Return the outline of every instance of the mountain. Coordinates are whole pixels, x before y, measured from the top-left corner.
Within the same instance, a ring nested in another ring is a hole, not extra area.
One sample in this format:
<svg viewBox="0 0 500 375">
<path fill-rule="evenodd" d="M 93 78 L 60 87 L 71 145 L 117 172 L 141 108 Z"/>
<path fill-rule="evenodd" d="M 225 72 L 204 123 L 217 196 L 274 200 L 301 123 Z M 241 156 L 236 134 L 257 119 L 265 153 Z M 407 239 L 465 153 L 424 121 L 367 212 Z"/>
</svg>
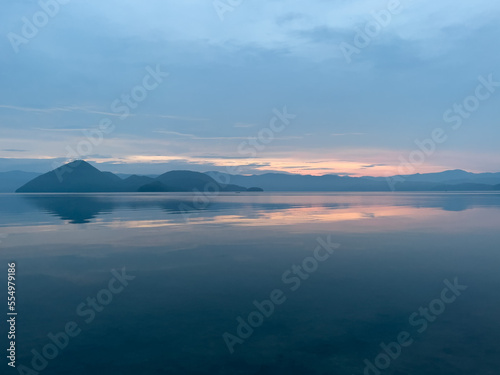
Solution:
<svg viewBox="0 0 500 375">
<path fill-rule="evenodd" d="M 40 175 L 40 173 L 33 172 L 15 171 L 11 171 L 7 172 L 0 172 L 0 193 L 13 193 L 17 188 L 21 186 Z"/>
<path fill-rule="evenodd" d="M 246 190 L 249 192 L 263 192 L 264 190 L 262 188 L 256 187 L 251 187 Z"/>
<path fill-rule="evenodd" d="M 137 191 L 140 192 L 173 192 L 173 190 L 170 190 L 168 186 L 165 185 L 159 181 L 153 180 L 153 181 L 144 185 L 139 187 Z"/>
<path fill-rule="evenodd" d="M 500 173 L 473 173 L 457 169 L 459 170 L 450 170 L 436 173 L 418 174 L 395 176 L 392 177 L 402 178 L 408 182 L 440 183 L 453 185 L 464 184 L 480 184 L 493 185 L 500 184 Z M 387 178 L 384 177 L 366 177 L 376 181 L 381 181 Z"/>
<path fill-rule="evenodd" d="M 386 177 L 355 177 L 332 175 L 317 176 L 277 173 L 268 173 L 260 175 L 230 175 L 217 172 L 209 172 L 205 173 L 183 170 L 170 171 L 156 177 L 136 175 L 128 175 L 124 180 L 111 172 L 102 172 L 85 161 L 74 161 L 55 170 L 36 177 L 19 188 L 16 192 L 27 193 L 44 192 L 48 193 L 107 192 L 210 192 L 277 191 L 345 192 L 389 192 L 393 186 L 396 191 L 496 191 L 500 190 L 500 173 L 490 173 L 476 174 L 460 170 L 454 170 L 437 173 L 394 176 L 395 183 L 391 187 Z M 249 190 L 242 186 L 253 186 Z M 216 181 L 224 181 L 228 184 L 223 184 Z"/>
<path fill-rule="evenodd" d="M 171 171 L 154 178 L 146 176 L 132 175 L 123 179 L 110 172 L 103 172 L 81 159 L 62 166 L 52 171 L 37 177 L 26 183 L 15 191 L 19 193 L 79 193 L 102 192 L 165 192 L 222 191 L 247 191 L 245 187 L 234 185 L 220 185 L 211 177 L 203 173 L 188 171 Z"/>
<path fill-rule="evenodd" d="M 123 184 L 125 192 L 126 191 L 130 191 L 132 192 L 137 191 L 143 186 L 149 184 L 154 181 L 155 181 L 154 178 L 148 177 L 147 176 L 131 175 L 123 180 Z"/>
<path fill-rule="evenodd" d="M 489 191 L 494 190 L 494 187 L 490 185 L 483 184 L 467 183 L 463 183 L 461 184 L 448 184 L 438 185 L 435 189 L 435 191 Z"/>
<path fill-rule="evenodd" d="M 458 180 L 462 180 L 467 181 L 473 179 L 474 174 L 463 170 L 449 170 L 441 172 L 436 173 L 418 174 L 408 175 L 402 176 L 406 181 L 411 182 L 425 182 L 446 183 L 449 181 Z"/>
<path fill-rule="evenodd" d="M 260 175 L 225 175 L 224 179 L 238 185 L 249 186 L 256 186 L 260 187 L 266 191 L 357 191 L 389 191 L 387 181 L 373 181 L 369 179 L 361 178 L 346 177 L 335 175 L 314 176 L 310 175 L 285 174 L 279 173 L 267 173 Z M 207 174 L 220 177 L 221 173 L 211 172 L 207 172 Z"/>
<path fill-rule="evenodd" d="M 193 189 L 200 191 L 204 191 L 204 190 L 208 184 L 212 184 L 214 183 L 219 186 L 212 177 L 202 173 L 190 171 L 179 171 L 174 171 L 166 172 L 155 179 L 164 185 L 167 186 L 170 191 L 190 191 Z"/>
<path fill-rule="evenodd" d="M 214 190 L 226 192 L 242 191 L 246 191 L 246 188 L 234 184 L 226 185 L 219 184 L 215 179 L 208 175 L 203 173 L 183 170 L 167 172 L 159 176 L 145 185 L 139 188 L 139 191 L 144 192 L 186 192 L 197 191 L 201 192 Z"/>
<path fill-rule="evenodd" d="M 135 174 L 128 174 L 120 173 L 116 173 L 114 174 L 124 180 L 132 176 L 135 176 Z M 160 175 L 153 175 L 149 174 L 151 175 L 145 175 L 143 176 L 149 177 L 153 179 L 159 176 Z"/>
<path fill-rule="evenodd" d="M 114 192 L 123 190 L 123 181 L 117 176 L 109 172 L 102 172 L 88 163 L 82 160 L 77 160 L 62 166 L 52 171 L 37 177 L 15 191 L 19 193 L 65 193 L 88 192 Z"/>
<path fill-rule="evenodd" d="M 391 191 L 391 187 L 386 177 L 353 177 L 333 175 L 318 176 L 276 173 L 268 173 L 260 175 L 234 175 L 222 174 L 224 180 L 240 185 L 261 187 L 266 191 L 307 191 L 328 192 L 355 191 L 362 192 L 366 191 L 381 192 Z M 494 173 L 476 174 L 459 170 L 427 174 L 418 174 L 406 176 L 394 176 L 395 181 L 399 181 L 394 186 L 395 190 L 408 192 L 413 191 L 483 191 L 494 190 L 493 183 L 480 182 L 484 180 L 500 183 L 500 173 Z M 221 178 L 221 172 L 206 172 L 216 178 Z"/>
</svg>

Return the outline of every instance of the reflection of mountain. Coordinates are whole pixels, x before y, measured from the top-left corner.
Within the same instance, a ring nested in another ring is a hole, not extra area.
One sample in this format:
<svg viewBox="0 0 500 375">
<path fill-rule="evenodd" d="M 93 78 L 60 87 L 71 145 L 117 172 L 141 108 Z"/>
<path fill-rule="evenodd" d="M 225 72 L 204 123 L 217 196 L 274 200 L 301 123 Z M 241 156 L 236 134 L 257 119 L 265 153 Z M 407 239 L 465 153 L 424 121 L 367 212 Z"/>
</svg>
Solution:
<svg viewBox="0 0 500 375">
<path fill-rule="evenodd" d="M 251 194 L 231 195 L 222 195 L 200 201 L 189 195 L 170 196 L 147 194 L 121 194 L 117 195 L 105 194 L 66 194 L 7 196 L 0 196 L 0 218 L 3 213 L 10 215 L 22 207 L 25 214 L 30 211 L 23 202 L 28 202 L 40 210 L 75 224 L 89 222 L 104 213 L 110 213 L 114 211 L 127 211 L 135 218 L 140 216 L 142 220 L 157 219 L 167 219 L 169 214 L 188 214 L 191 218 L 201 215 L 204 219 L 235 215 L 251 218 L 268 213 L 281 212 L 288 216 L 292 212 L 301 212 L 301 216 L 321 212 L 329 212 L 333 214 L 348 209 L 356 210 L 362 207 L 365 217 L 371 208 L 392 207 L 433 208 L 448 211 L 462 211 L 477 207 L 491 207 L 500 208 L 500 194 L 419 193 L 415 194 L 368 194 L 304 195 L 262 195 L 256 196 Z M 170 215 L 172 221 L 184 220 Z"/>
<path fill-rule="evenodd" d="M 59 217 L 63 220 L 67 220 L 73 224 L 87 223 L 100 214 L 112 212 L 116 208 L 117 204 L 112 200 L 89 196 L 57 195 L 28 195 L 23 197 L 41 210 Z"/>
<path fill-rule="evenodd" d="M 60 195 L 55 194 L 51 195 L 23 195 L 21 197 L 42 211 L 68 221 L 73 224 L 77 224 L 88 223 L 99 215 L 105 213 L 110 213 L 116 210 L 123 209 L 130 209 L 136 211 L 154 208 L 158 208 L 170 213 L 182 213 L 200 210 L 192 199 L 156 199 L 152 196 L 128 196 L 92 195 L 79 195 L 69 194 Z M 203 207 L 205 209 L 211 206 L 209 204 Z M 10 211 L 15 212 L 13 207 Z M 17 203 L 12 206 L 19 206 Z M 3 210 L 0 207 L 0 214 Z"/>
</svg>

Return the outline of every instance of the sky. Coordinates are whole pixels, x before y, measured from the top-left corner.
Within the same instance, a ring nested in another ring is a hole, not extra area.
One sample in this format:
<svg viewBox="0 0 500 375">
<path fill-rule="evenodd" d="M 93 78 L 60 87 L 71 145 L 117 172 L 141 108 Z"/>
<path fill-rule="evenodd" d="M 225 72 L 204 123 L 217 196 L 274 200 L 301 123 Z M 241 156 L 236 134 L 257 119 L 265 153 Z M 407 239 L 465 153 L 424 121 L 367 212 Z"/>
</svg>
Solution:
<svg viewBox="0 0 500 375">
<path fill-rule="evenodd" d="M 73 159 L 86 159 L 103 170 L 122 173 L 163 173 L 169 170 L 224 171 L 255 175 L 271 171 L 320 175 L 329 174 L 378 176 L 434 172 L 449 169 L 463 169 L 474 172 L 499 172 L 500 54 L 498 46 L 500 3 L 488 0 L 470 2 L 445 0 L 358 0 L 141 0 L 44 0 L 38 1 L 16 0 L 3 5 L 0 21 L 0 171 L 19 170 L 45 172 Z"/>
</svg>

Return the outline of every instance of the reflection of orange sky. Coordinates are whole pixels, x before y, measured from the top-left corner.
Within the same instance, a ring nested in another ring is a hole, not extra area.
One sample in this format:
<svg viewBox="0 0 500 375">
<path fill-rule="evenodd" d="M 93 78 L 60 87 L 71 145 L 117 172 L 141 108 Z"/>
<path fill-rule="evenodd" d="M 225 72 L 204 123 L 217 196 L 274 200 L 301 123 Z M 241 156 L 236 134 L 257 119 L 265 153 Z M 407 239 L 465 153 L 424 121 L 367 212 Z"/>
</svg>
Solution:
<svg viewBox="0 0 500 375">
<path fill-rule="evenodd" d="M 417 208 L 405 206 L 376 206 L 348 208 L 337 208 L 333 209 L 319 206 L 311 207 L 296 207 L 273 211 L 253 211 L 254 215 L 249 217 L 243 213 L 239 215 L 233 214 L 226 215 L 222 214 L 213 216 L 201 217 L 194 215 L 188 223 L 196 225 L 211 224 L 224 224 L 236 226 L 275 226 L 292 225 L 321 222 L 326 223 L 356 221 L 369 219 L 395 217 L 409 217 L 419 215 L 420 218 L 438 215 L 444 211 L 430 208 Z M 185 226 L 184 222 L 168 220 L 134 220 L 132 221 L 115 221 L 103 224 L 112 228 L 154 228 L 174 226 Z"/>
<path fill-rule="evenodd" d="M 306 207 L 295 207 L 278 210 L 247 211 L 253 215 L 248 216 L 244 210 L 239 214 L 232 213 L 226 215 L 222 213 L 211 213 L 206 216 L 200 216 L 194 213 L 188 224 L 197 225 L 224 224 L 234 226 L 288 226 L 293 225 L 359 221 L 373 219 L 407 217 L 417 217 L 421 220 L 425 218 L 446 214 L 446 212 L 435 208 L 418 208 L 406 206 L 360 206 L 348 208 L 331 208 L 320 206 L 310 206 Z M 122 217 L 118 220 L 107 221 L 97 218 L 93 222 L 83 225 L 89 228 L 96 228 L 101 227 L 115 229 L 140 229 L 170 227 L 185 227 L 187 223 L 175 214 L 165 219 L 151 220 L 147 219 L 141 220 L 128 220 Z M 20 235 L 30 233 L 57 232 L 61 234 L 65 232 L 71 233 L 72 227 L 62 226 L 58 224 L 45 224 L 41 225 L 9 226 L 9 233 L 13 235 Z"/>
<path fill-rule="evenodd" d="M 7 226 L 2 228 L 2 232 L 9 235 L 2 241 L 1 255 L 21 257 L 30 255 L 32 251 L 47 253 L 64 253 L 73 254 L 75 247 L 71 244 L 80 243 L 86 250 L 79 256 L 102 256 L 102 244 L 114 243 L 107 251 L 121 252 L 126 248 L 140 247 L 144 248 L 168 245 L 172 251 L 196 247 L 202 239 L 203 243 L 220 244 L 226 241 L 242 241 L 253 240 L 257 234 L 261 238 L 275 239 L 278 232 L 283 234 L 312 233 L 324 232 L 351 235 L 378 233 L 420 233 L 446 235 L 489 232 L 495 233 L 499 220 L 500 210 L 488 208 L 472 208 L 462 212 L 448 211 L 437 208 L 363 204 L 352 207 L 336 208 L 320 206 L 294 207 L 277 210 L 256 210 L 251 208 L 227 212 L 206 212 L 205 216 L 194 215 L 187 224 L 181 215 L 167 214 L 159 219 L 130 217 L 120 215 L 118 210 L 118 217 L 100 216 L 90 223 L 77 225 L 66 225 L 62 220 L 55 223 L 29 224 Z"/>
<path fill-rule="evenodd" d="M 274 211 L 265 211 L 259 212 L 259 215 L 251 218 L 238 215 L 226 215 L 217 216 L 208 219 L 209 222 L 217 224 L 225 224 L 251 226 L 272 226 L 291 225 L 321 222 L 327 223 L 340 222 L 356 221 L 376 218 L 393 217 L 402 217 L 416 214 L 416 209 L 412 207 L 396 207 L 392 206 L 382 207 L 373 206 L 364 208 L 359 207 L 355 208 L 335 209 L 320 207 L 299 207 Z M 440 213 L 434 209 L 420 209 L 418 214 L 427 216 Z M 198 220 L 202 223 L 208 220 L 203 218 Z M 194 223 L 198 222 L 195 219 Z"/>
</svg>

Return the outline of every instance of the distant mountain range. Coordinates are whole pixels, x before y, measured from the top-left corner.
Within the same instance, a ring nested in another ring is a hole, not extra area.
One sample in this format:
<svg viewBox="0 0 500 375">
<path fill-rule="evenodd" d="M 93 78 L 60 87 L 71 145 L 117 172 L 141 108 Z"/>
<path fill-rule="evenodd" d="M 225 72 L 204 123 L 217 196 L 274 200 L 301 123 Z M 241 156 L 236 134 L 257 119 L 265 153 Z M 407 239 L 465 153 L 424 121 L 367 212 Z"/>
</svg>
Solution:
<svg viewBox="0 0 500 375">
<path fill-rule="evenodd" d="M 451 170 L 438 173 L 419 174 L 389 177 L 353 177 L 333 175 L 316 176 L 278 173 L 268 173 L 260 175 L 230 175 L 218 172 L 170 171 L 158 176 L 127 175 L 101 171 L 84 161 L 80 160 L 72 162 L 45 174 L 16 171 L 0 173 L 0 192 L 12 192 L 29 193 L 42 192 L 49 193 L 82 192 L 181 192 L 204 191 L 208 189 L 217 189 L 224 192 L 264 191 L 287 191 L 291 192 L 308 191 L 322 192 L 363 191 L 385 192 L 393 190 L 400 191 L 500 191 L 500 173 L 472 173 L 461 170 Z M 230 182 L 224 185 L 217 181 Z"/>
<path fill-rule="evenodd" d="M 451 170 L 438 173 L 408 175 L 404 176 L 382 177 L 353 177 L 333 175 L 314 176 L 306 175 L 271 173 L 245 176 L 241 175 L 221 175 L 227 180 L 239 185 L 253 185 L 262 187 L 266 191 L 315 191 L 319 192 L 338 191 L 378 191 L 382 192 L 395 190 L 396 191 L 485 191 L 500 190 L 500 173 L 489 173 L 475 174 L 460 170 Z M 221 176 L 220 172 L 206 172 L 216 178 Z"/>
<path fill-rule="evenodd" d="M 203 191 L 207 189 L 227 192 L 234 191 L 247 191 L 247 188 L 233 184 L 223 185 L 218 183 L 209 175 L 197 172 L 187 171 L 170 171 L 155 178 L 144 176 L 132 175 L 124 179 L 110 172 L 103 172 L 81 159 L 62 166 L 52 171 L 36 177 L 18 188 L 15 192 L 22 193 L 81 193 L 104 192 L 184 192 Z M 250 191 L 261 190 L 253 187 Z"/>
<path fill-rule="evenodd" d="M 21 186 L 40 175 L 40 173 L 31 172 L 15 171 L 10 171 L 8 172 L 0 172 L 0 193 L 14 192 Z"/>
</svg>

